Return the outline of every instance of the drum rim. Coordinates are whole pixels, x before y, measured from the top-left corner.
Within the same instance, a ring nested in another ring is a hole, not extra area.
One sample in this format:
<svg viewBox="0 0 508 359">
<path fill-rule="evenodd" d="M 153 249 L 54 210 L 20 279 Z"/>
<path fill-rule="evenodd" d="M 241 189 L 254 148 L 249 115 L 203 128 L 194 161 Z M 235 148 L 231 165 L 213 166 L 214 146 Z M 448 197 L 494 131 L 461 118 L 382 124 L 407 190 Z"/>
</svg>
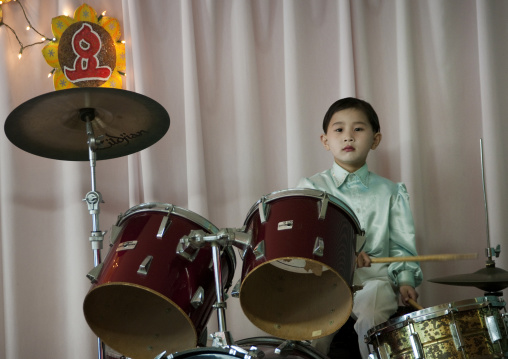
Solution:
<svg viewBox="0 0 508 359">
<path fill-rule="evenodd" d="M 216 234 L 219 230 L 214 224 L 204 217 L 195 212 L 169 203 L 159 202 L 145 202 L 129 208 L 125 213 L 119 215 L 116 225 L 118 226 L 122 224 L 126 219 L 135 214 L 145 212 L 161 212 L 176 215 L 190 220 L 196 224 L 207 230 L 212 234 Z"/>
<path fill-rule="evenodd" d="M 396 330 L 406 325 L 404 322 L 410 319 L 416 322 L 420 322 L 439 317 L 447 314 L 452 311 L 462 312 L 462 311 L 490 306 L 495 307 L 504 308 L 504 301 L 500 301 L 498 297 L 494 296 L 485 296 L 446 303 L 426 308 L 391 319 L 368 330 L 366 337 L 370 337 L 374 335 Z M 492 302 L 494 302 L 500 303 L 498 304 Z"/>
<path fill-rule="evenodd" d="M 328 197 L 329 201 L 345 210 L 346 213 L 355 225 L 358 234 L 363 233 L 358 219 L 355 213 L 346 203 L 327 192 L 315 189 L 303 188 L 291 188 L 289 189 L 280 190 L 269 193 L 263 196 L 252 205 L 244 222 L 244 227 L 248 224 L 251 218 L 258 209 L 259 204 L 265 199 L 265 203 L 278 199 L 286 197 L 310 197 L 320 199 L 325 196 Z"/>
</svg>

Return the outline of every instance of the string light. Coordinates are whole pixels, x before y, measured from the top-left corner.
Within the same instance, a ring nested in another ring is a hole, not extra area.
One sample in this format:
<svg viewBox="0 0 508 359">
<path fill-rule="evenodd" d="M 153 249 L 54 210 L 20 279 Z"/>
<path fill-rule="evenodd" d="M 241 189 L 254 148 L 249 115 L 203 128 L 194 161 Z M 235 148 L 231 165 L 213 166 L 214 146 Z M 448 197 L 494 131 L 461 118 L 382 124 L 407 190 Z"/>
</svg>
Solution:
<svg viewBox="0 0 508 359">
<path fill-rule="evenodd" d="M 54 67 L 48 74 L 48 78 L 49 78 L 53 75 L 56 70 Z"/>
<path fill-rule="evenodd" d="M 97 20 L 99 21 L 105 16 L 106 12 L 107 11 L 103 11 L 101 15 L 99 16 Z"/>
<path fill-rule="evenodd" d="M 24 16 L 28 24 L 25 30 L 34 30 L 37 34 L 41 36 L 41 41 L 36 42 L 25 45 L 22 43 L 14 29 L 3 21 L 3 19 L 0 19 L 0 27 L 3 25 L 9 29 L 14 35 L 19 44 L 20 48 L 18 55 L 18 59 L 21 59 L 23 50 L 29 47 L 36 45 L 41 44 L 47 41 L 50 41 L 47 36 L 44 35 L 35 29 L 30 22 L 28 18 L 24 8 L 21 1 L 12 0 L 17 3 L 18 3 L 22 10 Z M 3 0 L 5 1 L 0 1 L 0 5 L 7 1 Z M 51 41 L 57 41 L 53 37 Z"/>
</svg>

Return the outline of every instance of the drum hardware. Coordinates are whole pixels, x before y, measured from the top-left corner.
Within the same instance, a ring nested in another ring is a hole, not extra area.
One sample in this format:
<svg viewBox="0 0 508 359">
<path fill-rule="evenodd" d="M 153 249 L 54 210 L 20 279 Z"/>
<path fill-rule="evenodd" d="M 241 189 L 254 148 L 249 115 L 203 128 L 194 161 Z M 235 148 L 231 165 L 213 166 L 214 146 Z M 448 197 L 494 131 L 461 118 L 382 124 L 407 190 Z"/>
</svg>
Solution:
<svg viewBox="0 0 508 359">
<path fill-rule="evenodd" d="M 182 237 L 179 242 L 177 248 L 177 254 L 192 262 L 200 249 L 207 244 L 211 244 L 216 243 L 222 246 L 227 247 L 233 245 L 244 250 L 250 246 L 251 238 L 251 233 L 246 233 L 243 229 L 225 228 L 214 234 L 210 235 L 201 230 L 192 230 L 189 234 Z"/>
<path fill-rule="evenodd" d="M 322 257 L 324 254 L 324 242 L 323 238 L 319 237 L 317 237 L 314 246 L 313 253 L 314 255 Z"/>
<path fill-rule="evenodd" d="M 256 260 L 259 260 L 265 257 L 265 242 L 266 241 L 262 240 L 254 247 L 253 252 L 254 255 Z"/>
<path fill-rule="evenodd" d="M 423 351 L 418 333 L 415 331 L 413 322 L 409 321 L 408 325 L 409 331 L 409 336 L 410 342 L 413 352 L 415 359 L 419 359 L 423 358 Z"/>
<path fill-rule="evenodd" d="M 430 282 L 449 285 L 464 286 L 472 286 L 485 291 L 485 296 L 502 296 L 502 290 L 508 286 L 508 272 L 495 266 L 495 258 L 499 257 L 501 250 L 501 246 L 491 247 L 489 228 L 489 222 L 484 167 L 483 142 L 480 138 L 481 169 L 482 173 L 482 183 L 484 202 L 486 225 L 486 234 L 487 246 L 485 252 L 487 258 L 485 267 L 477 271 L 470 274 L 462 274 L 430 279 Z"/>
<path fill-rule="evenodd" d="M 296 346 L 294 341 L 286 340 L 281 344 L 274 350 L 275 354 L 283 356 L 283 357 L 288 355 L 290 352 L 294 350 L 295 346 Z"/>
<path fill-rule="evenodd" d="M 92 268 L 86 276 L 91 282 L 92 284 L 97 283 L 97 279 L 99 275 L 103 265 L 103 263 L 100 263 L 100 264 Z"/>
<path fill-rule="evenodd" d="M 191 301 L 191 305 L 195 308 L 198 308 L 199 306 L 203 305 L 204 299 L 204 290 L 200 285 L 192 297 Z"/>
<path fill-rule="evenodd" d="M 145 257 L 145 258 L 141 263 L 138 270 L 137 269 L 137 273 L 143 275 L 147 275 L 152 261 L 153 260 L 153 256 L 149 255 Z"/>
<path fill-rule="evenodd" d="M 454 344 L 457 351 L 462 352 L 464 349 L 464 340 L 461 332 L 457 325 L 456 321 L 454 319 L 453 312 L 451 312 L 452 314 L 451 319 L 452 317 L 452 322 L 450 323 L 449 328 L 452 338 Z"/>
<path fill-rule="evenodd" d="M 318 202 L 319 210 L 319 220 L 323 220 L 326 218 L 326 214 L 328 206 L 329 200 L 328 194 L 325 192 L 323 192 L 321 200 Z"/>
<path fill-rule="evenodd" d="M 164 234 L 171 224 L 171 222 L 169 219 L 169 213 L 167 216 L 163 217 L 158 232 L 156 236 L 158 239 L 162 239 L 164 235 Z"/>
</svg>

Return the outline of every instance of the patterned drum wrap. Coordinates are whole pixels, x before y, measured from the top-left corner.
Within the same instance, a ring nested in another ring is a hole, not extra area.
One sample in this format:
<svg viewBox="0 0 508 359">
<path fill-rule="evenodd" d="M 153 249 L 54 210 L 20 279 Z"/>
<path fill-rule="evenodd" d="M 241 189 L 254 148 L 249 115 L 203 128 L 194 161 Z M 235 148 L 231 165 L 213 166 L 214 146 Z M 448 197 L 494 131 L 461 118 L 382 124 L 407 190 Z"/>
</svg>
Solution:
<svg viewBox="0 0 508 359">
<path fill-rule="evenodd" d="M 244 313 L 251 322 L 265 332 L 276 337 L 297 341 L 314 339 L 323 337 L 336 331 L 347 321 L 352 309 L 352 295 L 350 289 L 354 273 L 356 244 L 357 235 L 362 233 L 355 215 L 346 205 L 336 198 L 321 191 L 308 189 L 290 189 L 269 194 L 257 202 L 251 209 L 245 222 L 245 230 L 252 235 L 251 245 L 243 254 L 242 281 L 240 292 L 240 302 Z"/>
<path fill-rule="evenodd" d="M 508 335 L 505 320 L 501 311 L 505 312 L 505 301 L 501 298 L 489 296 L 445 304 L 425 309 L 392 319 L 368 331 L 365 341 L 371 348 L 371 352 L 375 358 L 388 359 L 405 359 L 420 358 L 443 359 L 479 359 L 508 357 Z"/>
<path fill-rule="evenodd" d="M 115 228 L 119 232 L 112 240 L 112 246 L 103 263 L 100 272 L 85 299 L 83 306 L 85 318 L 92 331 L 114 350 L 126 356 L 138 359 L 146 358 L 151 359 L 164 350 L 172 352 L 193 348 L 197 345 L 201 335 L 206 334 L 206 325 L 211 315 L 216 298 L 212 250 L 211 246 L 206 246 L 200 249 L 192 262 L 177 254 L 177 246 L 181 238 L 187 235 L 193 230 L 201 230 L 211 234 L 217 233 L 218 229 L 204 218 L 190 211 L 170 204 L 158 203 L 145 203 L 129 209 L 124 215 L 120 215 Z M 221 250 L 221 269 L 222 285 L 226 288 L 230 285 L 235 269 L 235 257 L 231 247 Z M 197 297 L 203 299 L 196 301 L 192 299 Z"/>
</svg>

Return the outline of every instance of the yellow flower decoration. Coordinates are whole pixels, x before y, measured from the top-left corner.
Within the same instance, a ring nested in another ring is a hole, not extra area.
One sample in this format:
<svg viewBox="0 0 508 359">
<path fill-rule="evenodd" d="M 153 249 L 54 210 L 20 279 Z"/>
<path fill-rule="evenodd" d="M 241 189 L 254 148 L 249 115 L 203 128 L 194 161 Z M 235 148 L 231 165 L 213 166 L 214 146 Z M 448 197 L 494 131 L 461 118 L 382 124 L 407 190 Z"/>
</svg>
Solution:
<svg viewBox="0 0 508 359">
<path fill-rule="evenodd" d="M 53 80 L 55 89 L 58 90 L 79 87 L 103 87 L 122 88 L 122 79 L 121 75 L 125 70 L 126 65 L 125 56 L 125 45 L 120 41 L 121 33 L 120 25 L 117 19 L 104 16 L 98 16 L 95 10 L 86 3 L 75 10 L 74 17 L 60 15 L 52 19 L 52 31 L 55 39 L 45 46 L 42 51 L 45 60 L 54 70 Z"/>
</svg>

